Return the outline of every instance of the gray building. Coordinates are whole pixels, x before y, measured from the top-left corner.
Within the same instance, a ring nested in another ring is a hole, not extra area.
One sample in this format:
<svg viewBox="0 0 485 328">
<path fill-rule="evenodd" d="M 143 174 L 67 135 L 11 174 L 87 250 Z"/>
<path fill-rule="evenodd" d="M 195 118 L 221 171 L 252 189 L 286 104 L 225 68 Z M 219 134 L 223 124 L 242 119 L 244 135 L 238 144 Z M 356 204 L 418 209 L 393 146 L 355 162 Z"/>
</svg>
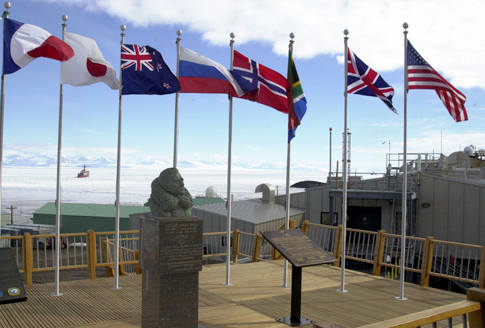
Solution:
<svg viewBox="0 0 485 328">
<path fill-rule="evenodd" d="M 286 217 L 286 209 L 285 205 L 276 203 L 275 192 L 274 188 L 268 184 L 262 184 L 257 187 L 255 192 L 263 192 L 262 199 L 255 199 L 236 201 L 232 202 L 231 211 L 231 231 L 238 230 L 244 233 L 257 234 L 262 231 L 277 230 L 285 225 Z M 192 207 L 192 215 L 196 216 L 203 219 L 203 229 L 204 233 L 218 232 L 223 232 L 227 231 L 227 219 L 228 211 L 226 207 L 226 203 L 217 203 Z M 207 252 L 216 253 L 226 253 L 226 236 L 207 236 L 204 240 L 204 247 L 207 248 Z M 304 219 L 305 213 L 304 208 L 290 207 L 290 220 L 294 220 L 297 227 L 301 227 L 301 223 Z M 246 239 L 243 234 L 240 238 L 240 249 L 247 253 L 252 246 L 252 238 Z M 262 241 L 260 254 L 268 256 L 271 252 L 271 245 Z"/>
<path fill-rule="evenodd" d="M 256 187 L 256 192 L 262 192 L 264 196 L 260 199 L 256 199 L 236 201 L 232 201 L 231 212 L 231 230 L 237 229 L 243 232 L 255 234 L 267 230 L 278 230 L 281 226 L 285 224 L 286 214 L 286 207 L 275 202 L 275 195 L 274 188 L 268 184 L 263 184 Z M 226 207 L 226 203 L 217 203 L 192 207 L 192 214 L 204 220 L 203 227 L 204 232 L 222 232 L 227 230 L 227 217 L 228 211 Z M 290 207 L 290 219 L 295 221 L 296 226 L 300 227 L 305 213 L 304 208 Z"/>
<path fill-rule="evenodd" d="M 463 152 L 456 152 L 447 157 L 424 154 L 408 154 L 408 158 L 413 155 L 419 155 L 408 161 L 408 176 L 407 197 L 408 201 L 407 234 L 421 237 L 432 236 L 437 239 L 463 243 L 483 245 L 485 241 L 485 164 L 478 152 L 469 153 Z M 383 230 L 393 233 L 401 233 L 402 195 L 402 165 L 395 166 L 389 165 L 385 177 L 364 180 L 353 176 L 348 183 L 348 216 L 347 227 L 374 231 Z M 342 183 L 333 179 L 323 186 L 307 189 L 298 197 L 305 198 L 305 218 L 313 223 L 334 224 L 341 224 L 342 214 Z"/>
</svg>

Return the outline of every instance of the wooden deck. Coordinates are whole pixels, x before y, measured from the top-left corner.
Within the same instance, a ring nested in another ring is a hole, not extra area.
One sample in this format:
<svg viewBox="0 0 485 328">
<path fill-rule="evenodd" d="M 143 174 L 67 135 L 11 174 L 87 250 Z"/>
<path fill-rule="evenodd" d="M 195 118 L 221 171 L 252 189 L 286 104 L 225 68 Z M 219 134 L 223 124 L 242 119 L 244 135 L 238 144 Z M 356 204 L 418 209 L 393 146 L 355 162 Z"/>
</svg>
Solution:
<svg viewBox="0 0 485 328">
<path fill-rule="evenodd" d="M 356 327 L 465 300 L 466 296 L 412 284 L 405 284 L 405 294 L 407 301 L 395 300 L 399 294 L 399 281 L 381 278 L 353 271 L 346 270 L 346 288 L 349 293 L 340 293 L 336 291 L 340 286 L 340 269 L 328 266 L 303 267 L 302 316 L 317 322 L 328 321 L 348 328 Z M 54 283 L 26 286 L 28 300 L 24 302 L 0 305 L 0 327 L 117 327 L 141 327 L 141 275 L 120 277 L 119 284 L 122 290 L 112 290 L 114 278 L 60 282 L 60 291 L 64 296 L 50 296 L 55 290 Z M 225 265 L 216 265 L 204 266 L 200 274 L 199 309 L 199 323 L 208 328 L 238 327 L 279 328 L 290 327 L 275 320 L 290 315 L 291 288 L 282 288 L 283 272 L 283 261 L 231 265 L 231 286 L 225 286 Z M 291 269 L 288 282 L 291 282 Z"/>
</svg>

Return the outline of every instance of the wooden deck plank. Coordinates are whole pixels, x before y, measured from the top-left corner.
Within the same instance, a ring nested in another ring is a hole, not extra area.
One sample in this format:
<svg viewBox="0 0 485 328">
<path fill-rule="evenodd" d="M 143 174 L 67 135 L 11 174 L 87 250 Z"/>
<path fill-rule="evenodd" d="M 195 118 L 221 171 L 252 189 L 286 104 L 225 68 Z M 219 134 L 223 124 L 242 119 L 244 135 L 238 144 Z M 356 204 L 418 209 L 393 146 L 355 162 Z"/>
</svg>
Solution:
<svg viewBox="0 0 485 328">
<path fill-rule="evenodd" d="M 262 327 L 269 328 L 278 328 L 289 327 L 276 321 L 277 320 L 250 309 L 244 306 L 233 304 L 224 304 L 226 305 L 216 306 L 209 308 L 201 308 L 199 311 L 199 323 L 207 328 L 212 327 L 242 328 L 240 327 L 248 328 L 258 328 Z"/>
<path fill-rule="evenodd" d="M 353 271 L 346 270 L 346 287 L 348 293 L 336 292 L 340 287 L 340 269 L 328 265 L 303 268 L 302 316 L 317 322 L 328 321 L 350 328 L 385 320 L 465 300 L 463 295 L 412 284 L 405 284 L 405 295 L 408 301 L 401 301 L 394 299 L 399 293 L 399 281 L 387 279 Z M 60 291 L 65 295 L 56 297 L 51 296 L 55 288 L 53 283 L 26 286 L 28 301 L 1 305 L 0 310 L 0 327 L 90 327 L 94 328 L 107 327 L 119 328 L 128 327 L 141 327 L 141 276 L 126 276 L 119 279 L 120 290 L 112 290 L 114 278 L 91 279 L 61 282 Z M 275 319 L 290 316 L 291 288 L 283 288 L 283 261 L 274 261 L 231 265 L 231 286 L 226 286 L 225 265 L 216 265 L 204 266 L 200 276 L 199 303 L 199 320 L 207 328 L 246 327 L 281 328 L 288 327 Z M 291 267 L 287 281 L 291 283 Z"/>
</svg>

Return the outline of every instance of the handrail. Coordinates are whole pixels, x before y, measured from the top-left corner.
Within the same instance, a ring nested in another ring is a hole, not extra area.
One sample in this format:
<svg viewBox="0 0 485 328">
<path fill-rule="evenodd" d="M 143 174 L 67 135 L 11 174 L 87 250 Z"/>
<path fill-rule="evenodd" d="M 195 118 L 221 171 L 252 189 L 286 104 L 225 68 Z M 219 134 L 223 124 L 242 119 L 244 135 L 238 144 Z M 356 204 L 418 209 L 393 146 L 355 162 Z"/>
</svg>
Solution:
<svg viewBox="0 0 485 328">
<path fill-rule="evenodd" d="M 429 286 L 429 277 L 438 277 L 485 287 L 485 252 L 483 246 L 436 240 L 432 237 L 424 238 L 406 237 L 407 247 L 411 247 L 414 257 L 411 264 L 407 260 L 405 271 L 421 274 L 421 286 Z M 382 230 L 377 232 L 358 229 L 346 229 L 354 238 L 348 238 L 347 259 L 373 264 L 373 275 L 381 276 L 382 268 L 391 269 L 399 274 L 400 235 L 387 233 Z M 67 249 L 67 255 L 71 254 L 83 258 L 79 263 L 68 260 L 61 264 L 60 269 L 89 268 L 89 278 L 96 279 L 96 267 L 105 267 L 109 270 L 113 269 L 111 238 L 115 232 L 94 232 L 90 230 L 86 233 L 64 233 L 60 236 L 75 241 L 81 241 L 81 248 Z M 8 240 L 13 247 L 19 271 L 26 274 L 26 284 L 31 284 L 33 272 L 54 270 L 52 259 L 54 252 L 48 251 L 44 243 L 44 252 L 39 242 L 41 238 L 54 238 L 54 234 L 32 235 L 26 233 L 24 236 L 2 236 L 0 240 Z M 320 239 L 321 246 L 331 252 L 338 261 L 334 265 L 339 266 L 341 254 L 342 227 L 322 225 L 303 221 L 302 228 L 304 232 Z M 232 254 L 234 262 L 241 257 L 250 258 L 253 262 L 264 260 L 260 256 L 261 236 L 236 230 L 232 233 Z M 120 239 L 128 243 L 120 245 L 119 251 L 129 257 L 121 258 L 119 262 L 123 273 L 125 265 L 139 263 L 136 259 L 139 245 L 138 229 L 119 232 L 128 237 Z M 203 254 L 203 258 L 228 256 L 222 248 L 228 245 L 224 238 L 226 232 L 204 233 L 204 246 L 208 246 L 207 253 Z M 325 234 L 314 235 L 319 230 L 326 230 Z M 466 257 L 460 254 L 470 252 L 474 255 Z M 447 270 L 439 270 L 435 267 L 439 264 Z M 101 246 L 109 243 L 110 249 Z M 455 256 L 455 247 L 459 250 Z"/>
<path fill-rule="evenodd" d="M 429 286 L 429 280 L 431 276 L 477 285 L 481 288 L 485 288 L 485 246 L 435 240 L 432 236 L 425 238 L 410 236 L 406 238 L 406 248 L 409 248 L 406 259 L 405 271 L 421 274 L 421 286 Z M 373 274 L 380 277 L 382 268 L 390 269 L 395 273 L 400 274 L 400 244 L 401 235 L 387 233 L 383 230 L 377 232 L 348 228 L 347 235 L 346 259 L 373 264 Z M 333 256 L 338 260 L 334 265 L 339 265 L 341 255 L 342 227 L 309 223 L 306 219 L 302 225 L 302 230 L 312 238 L 317 238 L 316 242 L 326 249 L 331 251 L 333 244 Z M 447 270 L 437 270 L 438 264 Z M 328 232 L 340 229 L 334 235 Z M 444 248 L 446 252 L 438 250 L 437 246 Z M 316 232 L 314 231 L 326 231 L 326 233 Z"/>
<path fill-rule="evenodd" d="M 467 291 L 467 300 L 454 303 L 394 318 L 378 322 L 357 327 L 358 328 L 413 328 L 431 324 L 436 328 L 438 321 L 447 321 L 449 327 L 456 327 L 457 322 L 453 323 L 453 318 L 460 317 L 464 327 L 477 328 L 481 328 L 485 326 L 485 290 L 480 288 L 469 288 Z M 334 327 L 335 328 L 347 328 L 328 322 L 313 324 L 314 328 Z"/>
<path fill-rule="evenodd" d="M 463 301 L 434 308 L 411 314 L 363 326 L 357 328 L 412 328 L 435 323 L 439 321 L 448 319 L 459 316 L 465 315 L 469 313 L 481 310 L 481 302 L 465 300 Z"/>
</svg>

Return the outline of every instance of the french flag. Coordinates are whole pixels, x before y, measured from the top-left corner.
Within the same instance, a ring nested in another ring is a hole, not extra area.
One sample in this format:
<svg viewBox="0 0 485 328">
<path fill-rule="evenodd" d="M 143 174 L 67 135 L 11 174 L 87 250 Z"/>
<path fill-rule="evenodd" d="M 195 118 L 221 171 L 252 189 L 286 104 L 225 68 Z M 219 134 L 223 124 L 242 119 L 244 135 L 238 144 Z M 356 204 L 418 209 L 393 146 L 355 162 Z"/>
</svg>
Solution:
<svg viewBox="0 0 485 328">
<path fill-rule="evenodd" d="M 237 73 L 230 71 L 222 65 L 193 51 L 181 46 L 180 49 L 179 74 L 179 80 L 181 88 L 180 93 L 214 93 L 229 94 L 240 97 L 255 88 Z"/>
<path fill-rule="evenodd" d="M 62 61 L 66 61 L 74 56 L 74 51 L 68 44 L 44 30 L 36 26 L 19 22 L 8 18 L 4 18 L 4 51 L 3 74 L 11 74 L 22 68 L 35 59 L 39 57 L 44 57 Z"/>
</svg>

